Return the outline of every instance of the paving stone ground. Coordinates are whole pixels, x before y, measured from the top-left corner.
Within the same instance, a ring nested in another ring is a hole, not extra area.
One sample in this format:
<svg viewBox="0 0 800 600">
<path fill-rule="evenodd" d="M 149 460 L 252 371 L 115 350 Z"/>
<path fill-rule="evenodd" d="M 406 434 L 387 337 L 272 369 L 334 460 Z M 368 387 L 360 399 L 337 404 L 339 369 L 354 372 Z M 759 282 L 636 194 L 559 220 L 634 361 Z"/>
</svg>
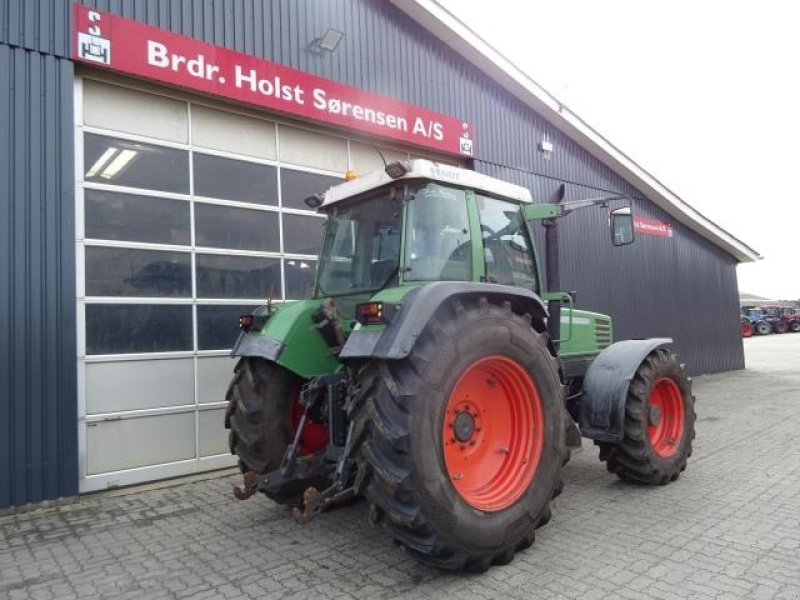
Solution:
<svg viewBox="0 0 800 600">
<path fill-rule="evenodd" d="M 417 565 L 379 529 L 369 526 L 363 502 L 332 512 L 305 526 L 296 525 L 285 510 L 260 497 L 237 503 L 231 497 L 232 477 L 222 477 L 122 495 L 98 494 L 58 507 L 0 516 L 0 598 L 24 599 L 117 598 L 121 599 L 312 598 L 551 598 L 695 598 L 800 599 L 800 444 L 797 433 L 797 415 L 800 408 L 800 333 L 745 339 L 748 370 L 695 379 L 698 415 L 696 449 L 685 474 L 667 487 L 640 487 L 619 482 L 598 463 L 596 448 L 587 445 L 566 468 L 566 489 L 556 503 L 553 520 L 539 532 L 536 544 L 511 563 L 475 577 L 442 573 Z"/>
</svg>

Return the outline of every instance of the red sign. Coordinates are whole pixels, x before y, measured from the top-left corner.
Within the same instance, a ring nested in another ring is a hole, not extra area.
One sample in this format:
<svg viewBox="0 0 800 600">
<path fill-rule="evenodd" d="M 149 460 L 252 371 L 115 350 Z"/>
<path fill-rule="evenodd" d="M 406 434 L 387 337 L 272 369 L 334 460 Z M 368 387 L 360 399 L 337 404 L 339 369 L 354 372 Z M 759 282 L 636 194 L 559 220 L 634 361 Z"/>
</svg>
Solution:
<svg viewBox="0 0 800 600">
<path fill-rule="evenodd" d="M 74 4 L 74 57 L 78 61 L 271 109 L 461 156 L 473 156 L 474 142 L 470 124 L 457 119 L 283 66 L 80 5 Z"/>
<path fill-rule="evenodd" d="M 673 237 L 673 229 L 671 224 L 659 220 L 638 216 L 634 216 L 634 231 L 639 234 L 661 237 Z"/>
</svg>

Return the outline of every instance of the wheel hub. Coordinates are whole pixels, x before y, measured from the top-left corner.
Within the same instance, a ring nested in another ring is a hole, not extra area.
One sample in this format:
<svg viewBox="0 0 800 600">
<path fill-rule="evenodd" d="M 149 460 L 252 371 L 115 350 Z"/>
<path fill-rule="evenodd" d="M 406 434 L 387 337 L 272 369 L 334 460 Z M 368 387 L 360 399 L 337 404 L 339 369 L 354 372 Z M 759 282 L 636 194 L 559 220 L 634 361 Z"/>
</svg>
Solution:
<svg viewBox="0 0 800 600">
<path fill-rule="evenodd" d="M 657 406 L 654 405 L 650 407 L 649 421 L 649 425 L 656 427 L 660 424 L 661 420 L 661 409 Z"/>
<path fill-rule="evenodd" d="M 460 411 L 457 415 L 453 424 L 454 437 L 460 442 L 468 442 L 472 437 L 475 431 L 475 421 L 473 415 L 466 411 Z"/>
<path fill-rule="evenodd" d="M 531 375 L 520 363 L 501 355 L 490 355 L 479 359 L 464 370 L 456 382 L 445 407 L 442 431 L 442 450 L 447 474 L 454 488 L 465 502 L 476 509 L 489 512 L 503 510 L 514 504 L 527 490 L 535 474 L 544 446 L 544 415 L 537 388 Z"/>
</svg>

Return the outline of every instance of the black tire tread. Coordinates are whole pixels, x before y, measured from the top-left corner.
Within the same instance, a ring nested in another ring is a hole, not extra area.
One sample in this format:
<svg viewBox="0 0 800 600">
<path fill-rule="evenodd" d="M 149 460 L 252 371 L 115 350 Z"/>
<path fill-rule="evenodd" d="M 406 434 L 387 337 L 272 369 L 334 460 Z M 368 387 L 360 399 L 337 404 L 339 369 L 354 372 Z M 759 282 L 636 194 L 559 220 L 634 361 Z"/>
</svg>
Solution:
<svg viewBox="0 0 800 600">
<path fill-rule="evenodd" d="M 253 471 L 262 474 L 278 468 L 287 447 L 291 442 L 289 419 L 290 402 L 301 380 L 279 365 L 257 357 L 242 357 L 238 362 L 226 394 L 227 406 L 224 426 L 229 429 L 229 447 L 231 454 L 238 455 L 241 472 Z M 268 493 L 267 497 L 280 504 L 297 506 L 302 504 L 304 491 L 310 484 L 322 489 L 329 484 L 329 480 L 310 481 L 306 479 L 286 482 L 276 493 Z"/>
<path fill-rule="evenodd" d="M 664 349 L 658 349 L 646 357 L 630 384 L 627 400 L 624 436 L 621 443 L 595 442 L 600 448 L 599 460 L 606 462 L 607 470 L 625 481 L 655 485 L 662 485 L 676 480 L 686 467 L 688 459 L 692 454 L 692 444 L 695 437 L 695 425 L 696 416 L 690 382 L 686 376 L 675 355 Z M 660 460 L 649 445 L 646 432 L 647 426 L 646 408 L 650 390 L 655 378 L 655 374 L 670 374 L 684 391 L 684 410 L 689 429 L 687 439 L 673 460 Z"/>
<path fill-rule="evenodd" d="M 531 329 L 531 316 L 512 313 L 510 304 L 491 305 L 483 298 L 477 303 L 453 303 L 446 318 L 433 318 L 433 325 L 426 328 L 408 359 L 396 361 L 369 361 L 363 365 L 351 390 L 350 418 L 355 422 L 356 439 L 355 444 L 358 473 L 356 477 L 357 492 L 366 496 L 370 504 L 371 519 L 382 521 L 396 541 L 403 545 L 411 556 L 425 564 L 439 569 L 481 572 L 493 565 L 507 564 L 513 560 L 515 553 L 531 546 L 535 540 L 534 530 L 548 522 L 551 514 L 548 501 L 538 515 L 532 515 L 527 530 L 511 544 L 491 554 L 470 552 L 447 546 L 426 519 L 412 480 L 413 465 L 409 453 L 409 412 L 404 400 L 421 377 L 421 364 L 442 340 L 449 340 L 468 318 L 490 311 L 531 330 L 545 344 L 546 336 Z M 558 478 L 553 484 L 549 499 L 555 498 L 563 488 L 559 470 Z M 550 357 L 556 378 L 558 367 L 555 358 Z"/>
</svg>

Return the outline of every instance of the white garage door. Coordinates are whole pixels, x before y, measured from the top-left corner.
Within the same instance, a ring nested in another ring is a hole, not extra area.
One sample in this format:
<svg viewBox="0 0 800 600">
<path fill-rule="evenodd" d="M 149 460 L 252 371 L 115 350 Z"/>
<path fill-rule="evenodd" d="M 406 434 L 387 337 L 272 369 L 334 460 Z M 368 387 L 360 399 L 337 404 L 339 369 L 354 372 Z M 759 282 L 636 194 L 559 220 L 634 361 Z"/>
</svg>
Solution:
<svg viewBox="0 0 800 600">
<path fill-rule="evenodd" d="M 302 199 L 337 182 L 349 168 L 363 174 L 383 166 L 373 147 L 353 140 L 147 87 L 80 76 L 76 81 L 76 214 L 79 386 L 80 490 L 84 492 L 234 465 L 223 426 L 224 396 L 234 362 L 227 355 L 237 335 L 238 316 L 263 303 L 270 290 L 277 302 L 311 295 L 323 220 L 306 209 Z M 381 148 L 388 161 L 409 156 L 404 151 Z"/>
</svg>

